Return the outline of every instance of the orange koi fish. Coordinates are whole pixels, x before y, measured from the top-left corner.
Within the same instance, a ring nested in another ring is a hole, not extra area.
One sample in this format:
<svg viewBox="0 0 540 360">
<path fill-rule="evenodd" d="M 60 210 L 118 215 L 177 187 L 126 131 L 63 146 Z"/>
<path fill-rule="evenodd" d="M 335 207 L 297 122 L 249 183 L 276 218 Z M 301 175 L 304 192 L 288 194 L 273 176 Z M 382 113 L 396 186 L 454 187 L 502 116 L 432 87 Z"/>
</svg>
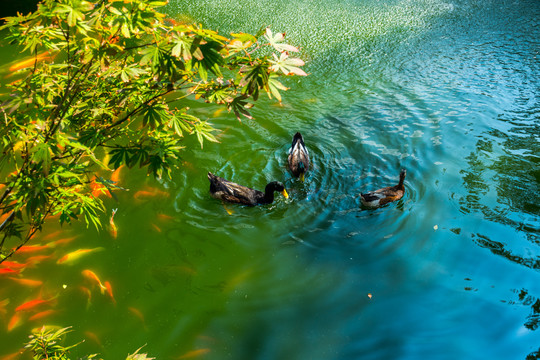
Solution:
<svg viewBox="0 0 540 360">
<path fill-rule="evenodd" d="M 79 289 L 86 295 L 87 299 L 87 304 L 86 308 L 88 309 L 90 307 L 91 303 L 92 295 L 90 289 L 84 286 L 80 286 Z"/>
<path fill-rule="evenodd" d="M 152 223 L 151 225 L 155 231 L 161 233 L 162 231 L 160 227 L 155 224 Z"/>
<path fill-rule="evenodd" d="M 144 316 L 140 310 L 134 307 L 128 307 L 128 310 L 133 314 L 140 320 L 143 325 L 143 326 L 146 330 L 147 328 Z"/>
<path fill-rule="evenodd" d="M 161 220 L 165 221 L 169 221 L 174 219 L 174 217 L 169 215 L 160 213 L 156 216 Z"/>
<path fill-rule="evenodd" d="M 97 198 L 102 195 L 107 195 L 108 197 L 112 197 L 111 193 L 109 191 L 106 187 L 106 186 L 101 183 L 97 182 L 95 178 L 94 178 L 90 184 L 90 187 L 92 191 L 92 195 Z"/>
<path fill-rule="evenodd" d="M 27 258 L 27 262 L 26 265 L 28 266 L 32 266 L 41 262 L 44 260 L 49 259 L 53 257 L 53 255 L 38 255 Z"/>
<path fill-rule="evenodd" d="M 117 208 L 112 210 L 112 214 L 109 221 L 109 226 L 110 234 L 115 240 L 117 237 L 117 228 L 114 222 L 114 217 L 118 209 Z"/>
<path fill-rule="evenodd" d="M 8 298 L 1 301 L 0 302 L 0 315 L 4 315 L 8 312 L 7 311 L 5 307 L 10 303 L 10 299 Z"/>
<path fill-rule="evenodd" d="M 21 271 L 19 270 L 14 270 L 10 268 L 1 268 L 0 271 L 0 275 L 14 275 L 19 273 Z"/>
<path fill-rule="evenodd" d="M 16 312 L 25 311 L 30 311 L 44 304 L 49 303 L 53 300 L 52 299 L 48 300 L 47 300 L 39 298 L 37 299 L 31 300 L 24 303 L 20 305 L 16 308 L 15 309 Z"/>
<path fill-rule="evenodd" d="M 71 242 L 77 238 L 77 236 L 72 236 L 74 237 L 70 237 L 57 240 L 50 243 L 48 244 L 52 247 L 56 247 L 60 245 L 65 245 Z"/>
<path fill-rule="evenodd" d="M 48 317 L 58 312 L 57 310 L 49 309 L 50 310 L 45 310 L 37 313 L 28 318 L 29 321 L 33 321 L 45 318 L 46 317 Z"/>
<path fill-rule="evenodd" d="M 125 165 L 122 165 L 116 169 L 111 176 L 111 181 L 118 183 L 120 181 L 120 177 L 121 171 Z"/>
<path fill-rule="evenodd" d="M 156 196 L 167 197 L 169 196 L 169 193 L 158 189 L 156 188 L 147 187 L 146 190 L 142 190 L 138 191 L 134 194 L 134 199 L 137 200 L 148 200 L 148 199 Z"/>
<path fill-rule="evenodd" d="M 17 351 L 17 352 L 6 355 L 0 358 L 0 360 L 13 360 L 17 359 L 22 355 L 22 351 Z"/>
<path fill-rule="evenodd" d="M 204 349 L 199 349 L 190 351 L 177 358 L 178 359 L 189 359 L 198 357 L 206 354 L 210 352 L 210 349 L 206 348 L 202 348 Z"/>
<path fill-rule="evenodd" d="M 90 280 L 91 282 L 95 282 L 99 287 L 102 294 L 104 294 L 107 289 L 102 283 L 98 276 L 92 271 L 87 269 L 82 271 L 83 276 Z"/>
<path fill-rule="evenodd" d="M 22 278 L 18 278 L 10 277 L 10 279 L 22 285 L 29 287 L 37 287 L 43 285 L 43 282 L 39 280 L 35 280 Z"/>
<path fill-rule="evenodd" d="M 105 281 L 104 285 L 106 289 L 106 291 L 109 296 L 115 305 L 116 305 L 116 301 L 113 295 L 112 287 L 109 281 Z"/>
<path fill-rule="evenodd" d="M 56 238 L 65 232 L 62 230 L 58 230 L 43 237 L 43 240 L 50 240 Z"/>
<path fill-rule="evenodd" d="M 49 246 L 47 245 L 24 245 L 17 250 L 17 253 L 29 253 L 41 251 L 49 248 Z"/>
<path fill-rule="evenodd" d="M 22 317 L 21 313 L 16 312 L 10 319 L 8 323 L 7 330 L 9 332 L 13 330 L 15 328 L 21 325 L 22 321 Z"/>
<path fill-rule="evenodd" d="M 103 346 L 97 335 L 94 333 L 89 331 L 85 331 L 84 334 L 87 339 L 91 339 L 94 342 L 101 348 L 103 348 Z"/>
<path fill-rule="evenodd" d="M 19 70 L 30 67 L 33 67 L 35 62 L 40 62 L 38 61 L 53 59 L 54 57 L 53 55 L 49 54 L 50 53 L 46 51 L 37 55 L 21 61 L 14 64 L 9 67 L 9 72 L 13 72 Z"/>
<path fill-rule="evenodd" d="M 9 268 L 14 269 L 20 269 L 25 267 L 27 265 L 16 262 L 10 261 L 5 261 L 1 263 L 0 262 L 0 266 Z"/>
<path fill-rule="evenodd" d="M 94 252 L 101 251 L 105 249 L 102 247 L 95 247 L 97 248 L 89 249 L 79 249 L 69 253 L 65 255 L 57 261 L 57 264 L 62 264 L 71 265 L 73 264 L 82 257 Z"/>
</svg>

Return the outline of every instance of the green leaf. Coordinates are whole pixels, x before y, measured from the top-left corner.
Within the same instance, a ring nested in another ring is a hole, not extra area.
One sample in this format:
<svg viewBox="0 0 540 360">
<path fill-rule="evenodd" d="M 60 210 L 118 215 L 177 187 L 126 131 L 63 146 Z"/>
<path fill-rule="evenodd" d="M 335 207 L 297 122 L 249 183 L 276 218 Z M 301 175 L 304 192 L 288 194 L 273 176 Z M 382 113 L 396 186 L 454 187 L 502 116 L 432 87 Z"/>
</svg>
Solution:
<svg viewBox="0 0 540 360">
<path fill-rule="evenodd" d="M 174 38 L 173 43 L 174 45 L 171 51 L 171 55 L 177 57 L 182 57 L 184 61 L 188 61 L 192 59 L 191 48 L 193 43 L 193 39 L 186 36 L 179 35 Z"/>
<path fill-rule="evenodd" d="M 161 104 L 154 105 L 145 105 L 141 113 L 143 118 L 143 126 L 148 126 L 152 129 L 155 129 L 161 126 L 161 125 L 165 120 L 167 115 L 165 106 Z"/>
<path fill-rule="evenodd" d="M 281 90 L 285 91 L 289 89 L 282 84 L 282 83 L 277 80 L 277 76 L 273 74 L 269 76 L 268 87 L 270 91 L 269 96 L 269 98 L 271 93 L 280 103 L 282 100 L 281 95 L 279 91 L 280 90 Z"/>
<path fill-rule="evenodd" d="M 37 163 L 41 163 L 43 168 L 44 173 L 48 174 L 51 166 L 52 151 L 50 145 L 47 143 L 37 143 L 32 150 L 32 160 Z"/>
<path fill-rule="evenodd" d="M 215 131 L 216 129 L 212 127 L 209 123 L 200 121 L 192 127 L 202 148 L 203 148 L 203 139 L 205 138 L 210 141 L 213 142 L 219 142 L 211 132 L 211 131 Z"/>
<path fill-rule="evenodd" d="M 253 118 L 247 109 L 251 107 L 253 105 L 245 101 L 246 97 L 247 96 L 241 96 L 236 98 L 228 104 L 228 108 L 229 110 L 233 110 L 238 120 L 241 121 L 241 114 L 249 119 L 253 119 Z"/>
</svg>

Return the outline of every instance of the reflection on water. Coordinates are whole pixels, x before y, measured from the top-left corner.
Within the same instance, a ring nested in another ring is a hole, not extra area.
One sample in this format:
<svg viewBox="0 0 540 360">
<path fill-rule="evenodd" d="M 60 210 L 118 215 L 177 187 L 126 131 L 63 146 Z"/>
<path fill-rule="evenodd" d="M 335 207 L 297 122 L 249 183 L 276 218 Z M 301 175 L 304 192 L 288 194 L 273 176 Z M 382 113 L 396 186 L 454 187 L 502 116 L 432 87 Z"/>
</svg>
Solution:
<svg viewBox="0 0 540 360">
<path fill-rule="evenodd" d="M 119 232 L 116 241 L 106 232 L 97 234 L 80 228 L 63 229 L 62 239 L 81 233 L 78 240 L 51 248 L 19 277 L 43 281 L 42 288 L 27 288 L 8 278 L 0 278 L 0 340 L 1 354 L 14 352 L 37 322 L 26 315 L 20 325 L 7 332 L 7 326 L 15 307 L 44 291 L 58 295 L 57 312 L 44 321 L 63 326 L 73 325 L 78 336 L 87 338 L 79 353 L 101 352 L 107 358 L 118 358 L 146 343 L 145 351 L 159 359 L 197 356 L 207 359 L 529 359 L 537 359 L 540 286 L 538 277 L 540 206 L 539 192 L 540 116 L 538 89 L 540 82 L 540 7 L 538 1 L 442 1 L 438 0 L 260 1 L 205 0 L 194 4 L 178 0 L 166 7 L 171 15 L 179 13 L 222 31 L 256 31 L 262 23 L 287 33 L 287 38 L 302 49 L 310 77 L 292 80 L 281 107 L 263 98 L 254 108 L 255 119 L 238 123 L 233 116 L 212 106 L 191 103 L 200 116 L 221 129 L 220 144 L 208 144 L 199 152 L 195 139 L 186 139 L 187 150 L 172 180 L 157 184 L 134 170 L 122 185 L 133 190 L 150 186 L 167 190 L 171 196 L 134 197 L 131 191 L 122 193 L 109 207 L 120 208 L 114 219 Z M 207 171 L 260 190 L 272 180 L 284 181 L 291 198 L 277 197 L 273 204 L 256 207 L 230 206 L 228 213 L 221 202 L 209 196 Z M 401 167 L 408 171 L 404 198 L 380 209 L 361 209 L 358 193 L 395 184 Z M 302 184 L 286 168 L 287 149 L 296 130 L 302 132 L 314 166 Z M 79 248 L 105 247 L 66 270 L 55 264 L 58 258 Z M 113 285 L 116 305 L 81 276 L 88 268 Z M 39 241 L 57 230 L 53 225 Z"/>
</svg>

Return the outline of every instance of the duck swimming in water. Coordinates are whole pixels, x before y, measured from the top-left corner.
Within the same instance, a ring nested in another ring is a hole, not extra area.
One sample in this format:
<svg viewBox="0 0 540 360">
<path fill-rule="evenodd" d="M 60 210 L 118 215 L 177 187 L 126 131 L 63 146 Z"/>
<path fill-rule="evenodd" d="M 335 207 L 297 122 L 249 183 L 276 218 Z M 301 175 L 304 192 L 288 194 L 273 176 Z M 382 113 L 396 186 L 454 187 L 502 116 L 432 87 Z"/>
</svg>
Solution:
<svg viewBox="0 0 540 360">
<path fill-rule="evenodd" d="M 304 181 L 305 174 L 309 169 L 310 164 L 309 153 L 304 143 L 302 135 L 298 131 L 294 136 L 292 142 L 291 148 L 289 149 L 288 162 L 289 167 L 294 176 L 299 177 L 301 181 Z"/>
<path fill-rule="evenodd" d="M 394 186 L 382 188 L 371 192 L 365 193 L 360 194 L 362 204 L 367 207 L 377 207 L 381 206 L 390 202 L 396 201 L 402 198 L 404 194 L 404 181 L 406 174 L 406 170 L 402 169 L 400 173 L 400 179 L 398 184 Z"/>
<path fill-rule="evenodd" d="M 215 198 L 223 200 L 228 202 L 242 204 L 252 206 L 263 204 L 271 204 L 274 200 L 274 192 L 281 192 L 286 199 L 288 195 L 283 184 L 277 181 L 271 182 L 265 187 L 265 193 L 232 182 L 208 172 L 208 178 L 210 182 L 210 194 Z"/>
</svg>

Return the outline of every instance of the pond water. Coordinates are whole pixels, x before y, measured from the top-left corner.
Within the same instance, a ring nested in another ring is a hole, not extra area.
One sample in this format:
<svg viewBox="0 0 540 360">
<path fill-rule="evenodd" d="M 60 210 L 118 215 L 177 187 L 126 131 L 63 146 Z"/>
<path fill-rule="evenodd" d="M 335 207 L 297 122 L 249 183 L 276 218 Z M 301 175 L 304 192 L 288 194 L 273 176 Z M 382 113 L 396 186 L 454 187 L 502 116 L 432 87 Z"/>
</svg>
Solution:
<svg viewBox="0 0 540 360">
<path fill-rule="evenodd" d="M 290 78 L 282 106 L 263 98 L 253 109 L 254 120 L 238 121 L 216 107 L 191 104 L 198 114 L 222 130 L 219 144 L 206 143 L 202 152 L 193 140 L 172 180 L 159 183 L 136 171 L 122 172 L 121 182 L 132 191 L 119 194 L 119 201 L 108 200 L 109 209 L 116 208 L 117 240 L 106 231 L 86 230 L 81 224 L 59 230 L 51 224 L 37 240 L 78 238 L 49 252 L 54 256 L 25 271 L 25 277 L 45 281 L 40 289 L 25 287 L 11 279 L 0 278 L 0 299 L 10 299 L 0 317 L 0 355 L 14 353 L 33 328 L 45 324 L 74 327 L 67 340 L 87 340 L 72 351 L 75 356 L 99 352 L 106 359 L 120 358 L 146 344 L 143 350 L 158 359 L 202 358 L 207 359 L 540 359 L 540 321 L 540 2 L 533 0 L 410 0 L 322 1 L 174 0 L 165 9 L 172 17 L 188 18 L 225 33 L 233 31 L 256 32 L 263 24 L 287 33 L 288 42 L 301 47 L 309 76 Z M 230 216 L 221 203 L 208 195 L 207 171 L 261 190 L 270 180 L 284 181 L 291 198 L 278 196 L 274 204 L 252 208 L 229 206 Z M 402 200 L 376 210 L 361 209 L 358 193 L 396 184 L 401 167 L 407 169 L 406 194 Z M 286 152 L 296 130 L 303 134 L 314 165 L 302 184 L 286 170 Z M 42 292 L 52 296 L 48 318 L 26 320 L 10 331 L 6 330 L 14 307 Z M 80 272 L 88 268 L 112 284 L 116 304 L 91 287 Z M 56 258 L 79 248 L 105 248 L 73 265 L 56 264 Z M 155 195 L 134 194 L 142 189 Z"/>
</svg>

